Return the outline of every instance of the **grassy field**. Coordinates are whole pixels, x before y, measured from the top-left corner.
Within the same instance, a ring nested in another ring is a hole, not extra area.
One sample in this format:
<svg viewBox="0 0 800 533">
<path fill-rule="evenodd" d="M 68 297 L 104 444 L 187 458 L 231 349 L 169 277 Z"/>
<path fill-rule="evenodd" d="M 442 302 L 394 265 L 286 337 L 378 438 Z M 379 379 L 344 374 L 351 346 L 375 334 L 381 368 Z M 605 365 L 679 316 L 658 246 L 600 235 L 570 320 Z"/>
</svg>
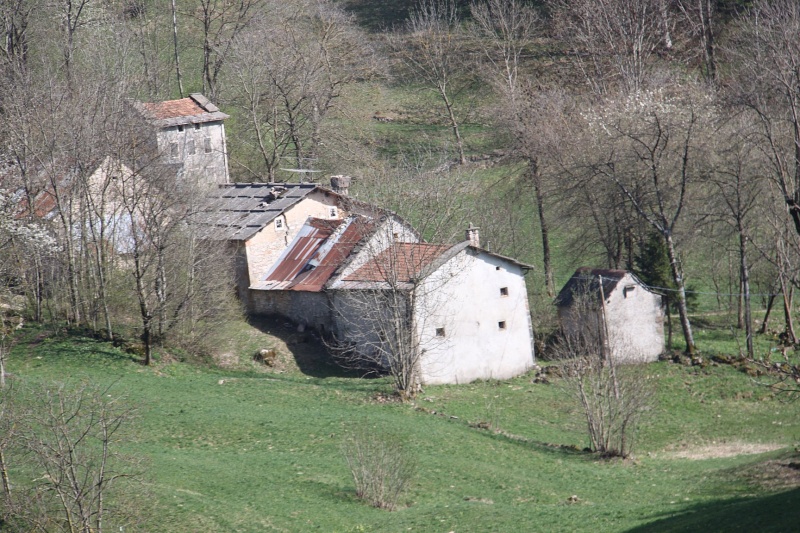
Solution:
<svg viewBox="0 0 800 533">
<path fill-rule="evenodd" d="M 658 402 L 643 428 L 633 461 L 603 460 L 582 450 L 587 441 L 579 411 L 558 381 L 534 385 L 528 375 L 513 380 L 427 388 L 413 406 L 385 400 L 389 382 L 344 376 L 318 359 L 321 352 L 313 340 L 276 323 L 263 323 L 232 330 L 230 350 L 213 366 L 161 359 L 151 368 L 142 367 L 126 354 L 100 341 L 31 329 L 22 331 L 8 363 L 16 381 L 114 384 L 112 390 L 140 406 L 140 415 L 121 451 L 146 458 L 153 531 L 442 531 L 791 531 L 800 520 L 800 472 L 786 464 L 797 460 L 794 446 L 800 442 L 800 404 L 779 398 L 730 366 L 688 367 L 661 361 L 647 368 L 658 385 Z M 349 433 L 364 430 L 402 440 L 418 466 L 412 487 L 395 512 L 374 509 L 358 501 L 340 447 Z M 263 369 L 249 360 L 255 346 L 273 346 L 280 354 L 276 369 Z"/>
</svg>

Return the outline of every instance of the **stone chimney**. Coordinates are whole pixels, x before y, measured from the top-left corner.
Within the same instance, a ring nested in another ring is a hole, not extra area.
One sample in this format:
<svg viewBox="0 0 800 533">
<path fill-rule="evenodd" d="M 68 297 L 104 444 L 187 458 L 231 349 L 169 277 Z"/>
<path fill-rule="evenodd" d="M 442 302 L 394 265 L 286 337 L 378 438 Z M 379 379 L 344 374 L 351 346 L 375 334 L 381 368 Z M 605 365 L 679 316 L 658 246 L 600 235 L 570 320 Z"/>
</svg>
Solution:
<svg viewBox="0 0 800 533">
<path fill-rule="evenodd" d="M 352 178 L 350 176 L 340 175 L 334 175 L 336 176 L 331 176 L 330 181 L 331 189 L 335 192 L 342 195 L 347 196 L 349 192 L 349 186 Z"/>
<path fill-rule="evenodd" d="M 465 240 L 469 241 L 471 246 L 480 247 L 480 240 L 479 227 L 473 226 L 471 222 L 465 232 Z"/>
</svg>

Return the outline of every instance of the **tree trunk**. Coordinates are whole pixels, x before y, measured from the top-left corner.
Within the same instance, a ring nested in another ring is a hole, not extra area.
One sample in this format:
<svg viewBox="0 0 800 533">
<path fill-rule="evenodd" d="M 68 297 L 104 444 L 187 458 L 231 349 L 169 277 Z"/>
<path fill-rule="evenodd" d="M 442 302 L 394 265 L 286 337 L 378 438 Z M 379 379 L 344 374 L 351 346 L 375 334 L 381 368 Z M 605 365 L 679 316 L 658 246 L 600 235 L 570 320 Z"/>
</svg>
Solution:
<svg viewBox="0 0 800 533">
<path fill-rule="evenodd" d="M 674 281 L 677 288 L 678 296 L 678 307 L 680 320 L 683 331 L 686 344 L 686 353 L 692 355 L 696 350 L 696 348 L 688 315 L 688 310 L 686 302 L 686 296 L 684 282 L 671 234 L 667 233 L 665 237 L 670 264 Z"/>
<path fill-rule="evenodd" d="M 2 488 L 5 500 L 6 500 L 6 505 L 10 507 L 11 503 L 11 488 L 7 468 L 4 454 L 2 449 L 0 449 L 0 481 L 2 481 Z"/>
<path fill-rule="evenodd" d="M 760 334 L 765 334 L 767 331 L 768 323 L 771 312 L 774 302 L 775 298 L 775 294 L 769 294 L 766 309 L 762 325 L 759 331 Z M 770 289 L 771 292 L 774 289 Z"/>
<path fill-rule="evenodd" d="M 458 122 L 456 118 L 452 103 L 447 94 L 446 88 L 440 85 L 439 88 L 439 92 L 447 110 L 451 126 L 456 142 L 459 158 L 459 162 L 463 165 L 467 163 L 463 146 L 463 142 L 460 133 Z"/>
<path fill-rule="evenodd" d="M 530 173 L 533 184 L 540 226 L 542 242 L 543 266 L 546 290 L 549 297 L 551 298 L 555 297 L 554 279 L 552 267 L 551 255 L 549 237 L 549 226 L 544 211 L 544 196 L 542 188 L 541 178 L 538 168 L 538 163 L 536 158 L 529 158 L 529 165 Z"/>
<path fill-rule="evenodd" d="M 797 338 L 793 326 L 793 320 L 791 315 L 793 295 L 793 287 L 789 287 L 783 274 L 781 274 L 780 279 L 783 297 L 783 303 L 785 322 L 785 332 L 787 336 L 787 340 L 793 345 L 797 343 Z"/>
<path fill-rule="evenodd" d="M 182 79 L 179 58 L 178 40 L 177 19 L 176 0 L 171 0 L 172 17 L 173 27 L 173 36 L 174 54 L 177 80 L 180 97 L 183 98 L 184 92 L 182 83 Z"/>
<path fill-rule="evenodd" d="M 701 25 L 701 43 L 703 48 L 705 71 L 705 76 L 708 82 L 716 85 L 717 79 L 717 74 L 714 39 L 712 22 L 713 20 L 713 9 L 712 0 L 698 0 Z"/>
<path fill-rule="evenodd" d="M 740 300 L 743 304 L 743 315 L 746 338 L 747 355 L 750 359 L 754 358 L 753 329 L 751 309 L 751 302 L 749 280 L 749 272 L 746 255 L 747 243 L 747 238 L 744 234 L 743 229 L 740 225 L 739 238 L 740 236 L 740 248 L 739 253 L 740 257 L 741 279 L 742 294 Z"/>
</svg>

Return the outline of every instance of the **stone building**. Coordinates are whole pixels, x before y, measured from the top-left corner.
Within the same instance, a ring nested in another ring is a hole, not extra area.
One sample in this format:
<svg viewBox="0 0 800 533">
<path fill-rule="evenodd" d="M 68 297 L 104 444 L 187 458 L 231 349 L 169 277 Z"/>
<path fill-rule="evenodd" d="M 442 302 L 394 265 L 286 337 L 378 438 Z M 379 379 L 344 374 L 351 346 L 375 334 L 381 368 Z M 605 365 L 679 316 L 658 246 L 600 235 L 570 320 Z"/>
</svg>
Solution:
<svg viewBox="0 0 800 533">
<path fill-rule="evenodd" d="M 162 163 L 175 167 L 176 174 L 197 184 L 213 185 L 229 183 L 228 159 L 224 123 L 229 116 L 223 113 L 202 94 L 194 93 L 187 98 L 151 103 L 139 103 L 138 108 L 142 114 L 156 129 L 158 148 L 162 158 Z"/>
<path fill-rule="evenodd" d="M 196 222 L 205 227 L 205 234 L 207 238 L 226 242 L 234 257 L 237 282 L 237 293 L 248 312 L 254 312 L 250 291 L 251 285 L 262 279 L 292 241 L 309 216 L 324 220 L 338 220 L 348 216 L 357 204 L 334 190 L 310 183 L 235 183 L 222 185 L 208 193 L 210 209 L 196 218 Z"/>
<path fill-rule="evenodd" d="M 264 279 L 251 286 L 256 313 L 281 315 L 333 337 L 369 358 L 370 353 L 380 353 L 391 337 L 405 334 L 419 355 L 418 375 L 422 384 L 464 383 L 479 379 L 505 379 L 526 372 L 534 363 L 532 332 L 524 275 L 530 267 L 509 258 L 480 249 L 477 228 L 469 227 L 467 240 L 455 245 L 423 243 L 412 229 L 399 218 L 388 216 L 377 218 L 353 216 L 341 221 L 329 221 L 310 218 Z M 398 318 L 404 322 L 405 332 L 398 332 L 395 325 Z M 396 305 L 404 307 L 397 315 Z"/>
<path fill-rule="evenodd" d="M 562 289 L 556 299 L 562 330 L 568 335 L 589 332 L 583 338 L 591 338 L 594 331 L 599 342 L 616 361 L 624 363 L 654 362 L 664 350 L 664 315 L 661 296 L 648 288 L 633 273 L 622 270 L 594 269 L 584 267 L 578 269 Z"/>
</svg>

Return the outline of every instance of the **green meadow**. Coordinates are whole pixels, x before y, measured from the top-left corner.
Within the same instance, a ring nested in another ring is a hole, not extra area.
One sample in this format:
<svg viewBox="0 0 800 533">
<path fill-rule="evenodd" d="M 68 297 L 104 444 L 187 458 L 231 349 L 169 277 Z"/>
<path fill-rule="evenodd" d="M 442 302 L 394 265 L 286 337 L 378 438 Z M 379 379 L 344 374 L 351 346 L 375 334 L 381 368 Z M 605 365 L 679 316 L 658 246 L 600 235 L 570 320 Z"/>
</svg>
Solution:
<svg viewBox="0 0 800 533">
<path fill-rule="evenodd" d="M 661 361 L 646 368 L 658 391 L 630 460 L 608 460 L 584 451 L 588 443 L 580 410 L 559 378 L 535 384 L 531 374 L 511 380 L 429 387 L 411 405 L 393 401 L 388 380 L 348 376 L 325 362 L 323 352 L 313 337 L 299 334 L 278 322 L 235 325 L 224 361 L 177 360 L 165 354 L 149 369 L 112 345 L 68 332 L 28 328 L 18 331 L 8 364 L 14 382 L 27 385 L 84 382 L 111 387 L 109 394 L 122 395 L 138 409 L 116 451 L 143 460 L 141 509 L 148 518 L 145 530 L 250 532 L 277 531 L 473 532 L 489 531 L 793 531 L 800 518 L 800 474 L 796 446 L 800 441 L 800 405 L 728 365 L 687 366 Z M 341 446 L 352 432 L 364 432 L 400 441 L 416 466 L 415 477 L 396 511 L 376 510 L 357 499 Z M 278 364 L 270 369 L 252 361 L 253 350 L 259 346 L 278 350 Z"/>
</svg>

